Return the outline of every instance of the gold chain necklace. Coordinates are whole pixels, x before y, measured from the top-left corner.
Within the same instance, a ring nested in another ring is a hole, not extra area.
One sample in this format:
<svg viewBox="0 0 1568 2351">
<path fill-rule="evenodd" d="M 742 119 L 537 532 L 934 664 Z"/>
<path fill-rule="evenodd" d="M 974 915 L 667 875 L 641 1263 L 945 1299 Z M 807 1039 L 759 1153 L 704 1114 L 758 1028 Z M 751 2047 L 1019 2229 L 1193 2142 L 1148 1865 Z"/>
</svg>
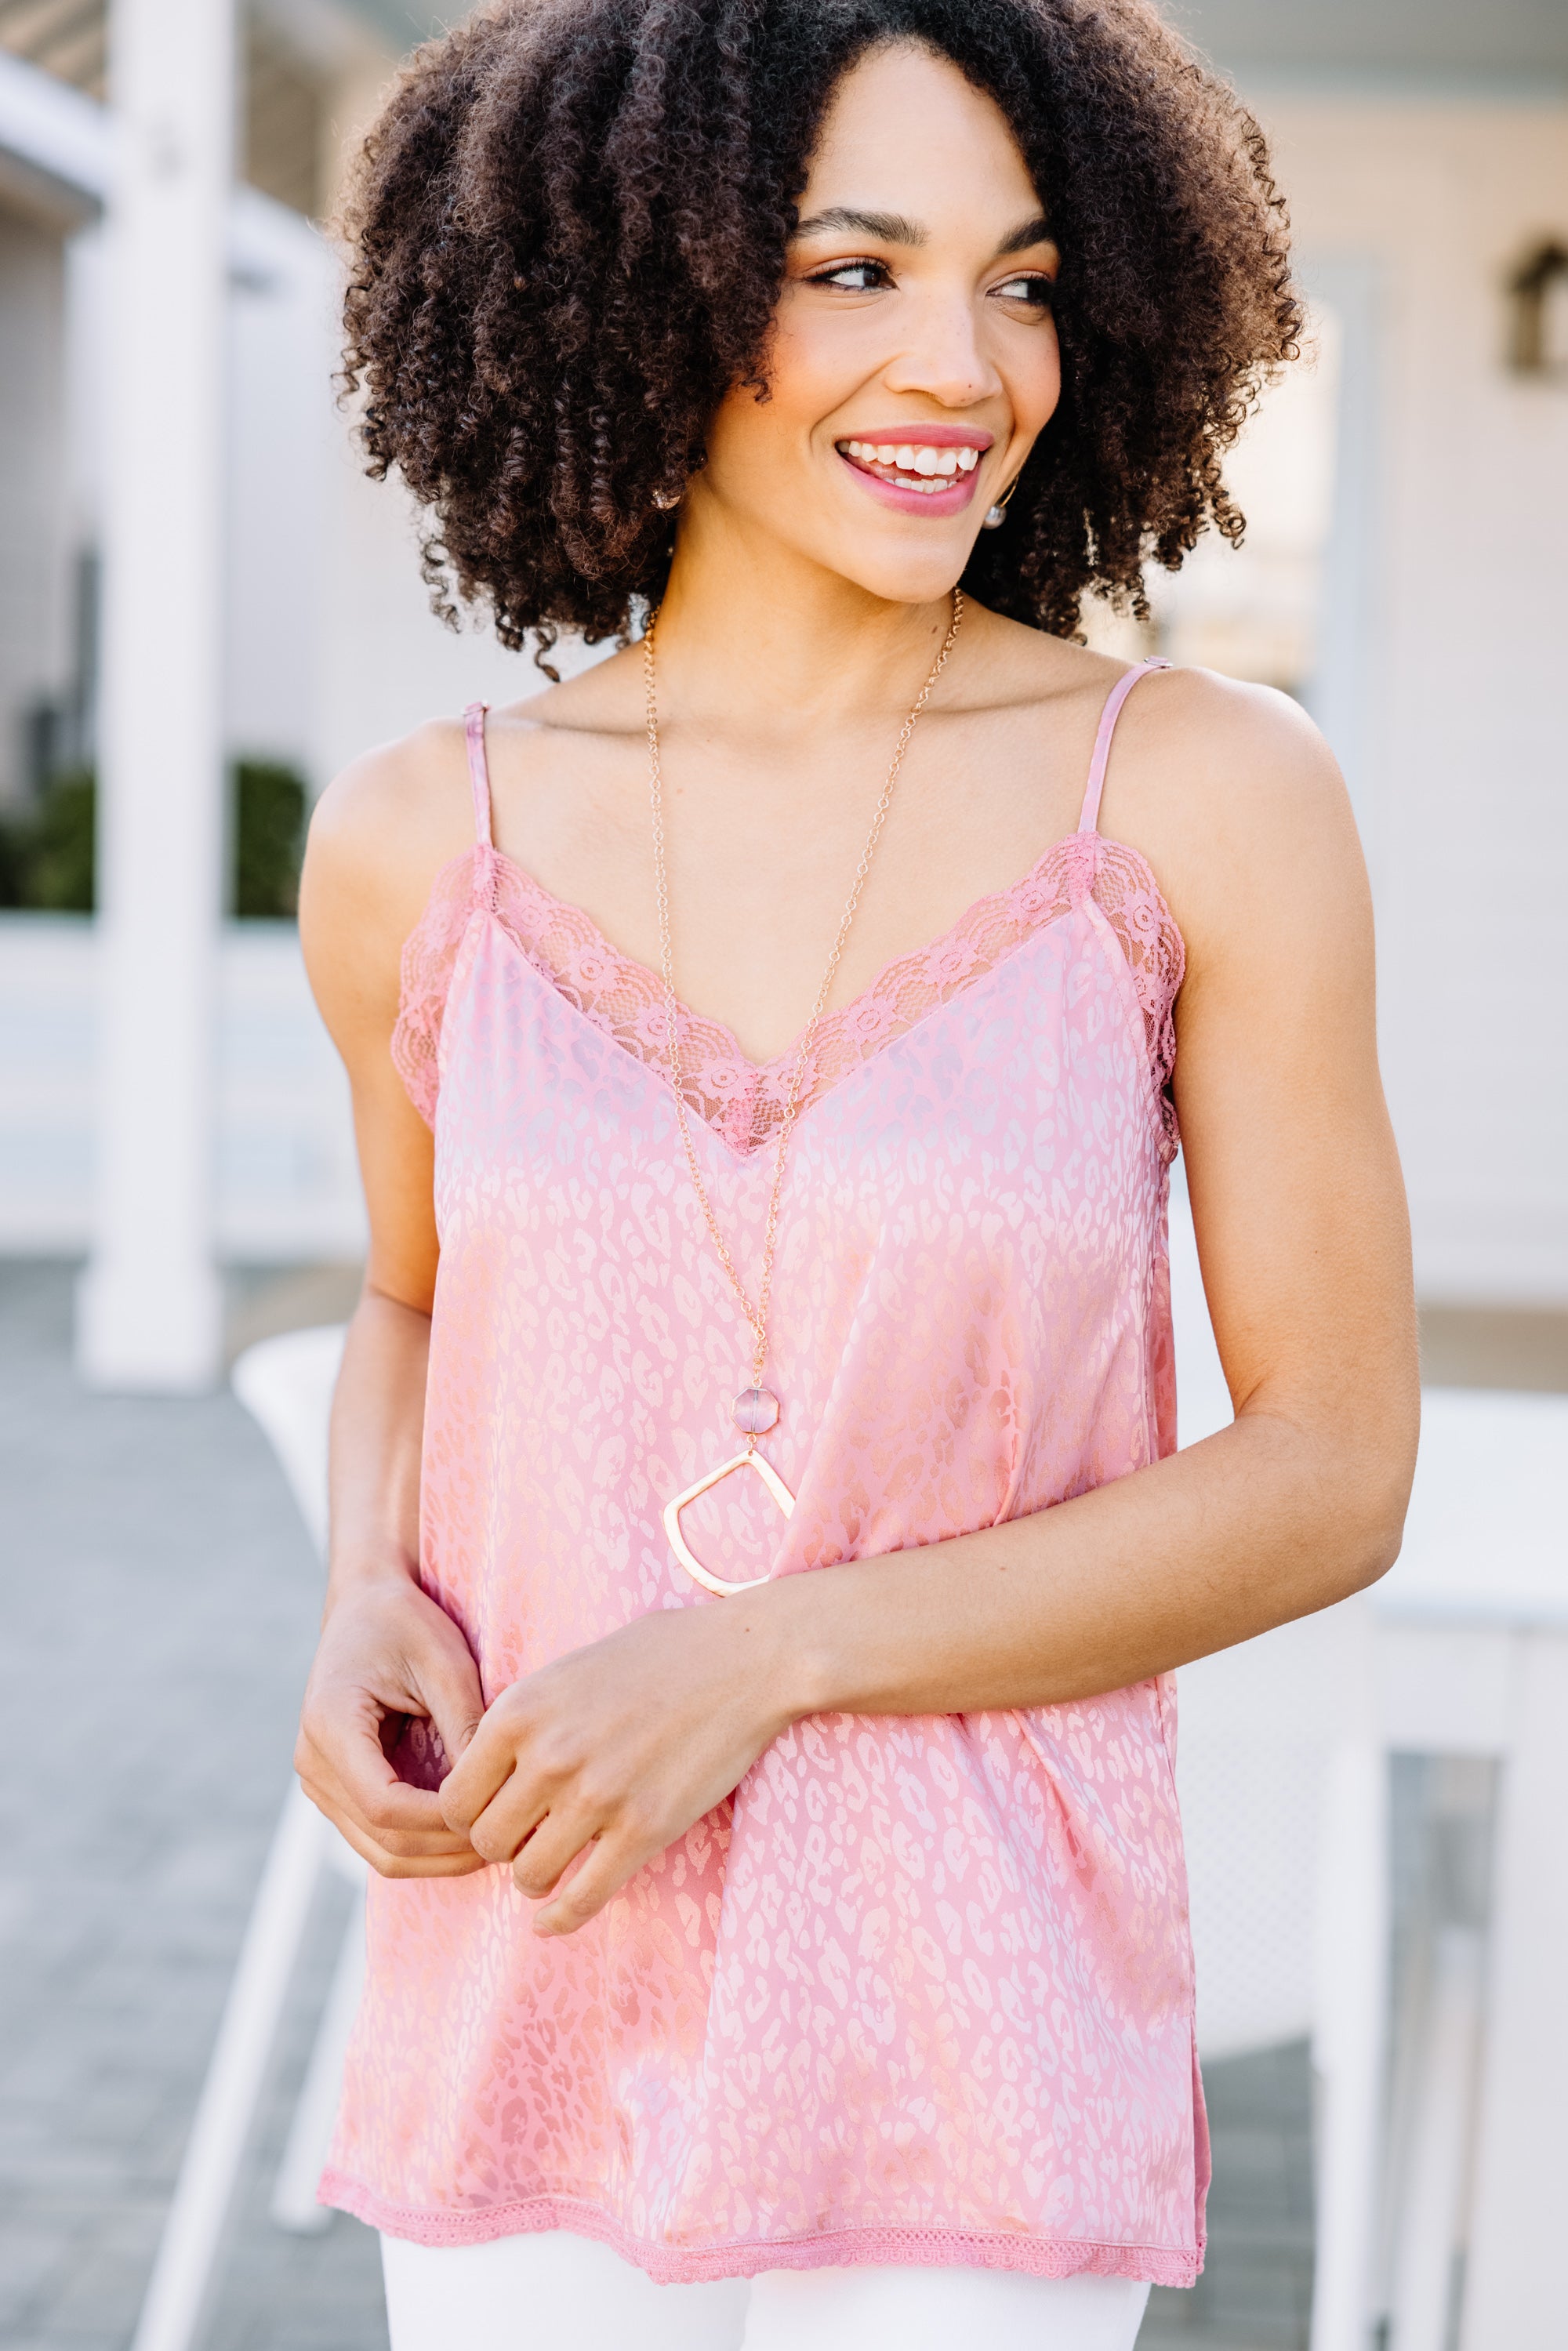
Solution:
<svg viewBox="0 0 1568 2351">
<path fill-rule="evenodd" d="M 678 1560 L 696 1581 L 717 1594 L 747 1590 L 766 1577 L 734 1583 L 718 1577 L 698 1562 L 685 1540 L 680 1522 L 683 1510 L 729 1475 L 749 1468 L 758 1474 L 786 1518 L 793 1514 L 794 1495 L 757 1447 L 758 1437 L 774 1426 L 779 1416 L 779 1400 L 761 1384 L 767 1359 L 767 1332 L 783 1171 L 811 1050 L 875 853 L 910 738 L 954 645 L 965 610 L 962 592 L 954 588 L 948 628 L 937 655 L 900 732 L 811 1013 L 799 1041 L 777 1145 L 757 1302 L 753 1305 L 716 1217 L 698 1164 L 685 1097 L 672 946 L 657 710 L 655 655 L 656 611 L 651 616 L 643 644 L 654 867 L 668 1058 L 679 1127 L 690 1176 L 714 1245 L 753 1335 L 751 1382 L 734 1397 L 730 1416 L 747 1441 L 741 1452 L 704 1476 L 667 1504 L 663 1514 L 666 1533 Z"/>
</svg>

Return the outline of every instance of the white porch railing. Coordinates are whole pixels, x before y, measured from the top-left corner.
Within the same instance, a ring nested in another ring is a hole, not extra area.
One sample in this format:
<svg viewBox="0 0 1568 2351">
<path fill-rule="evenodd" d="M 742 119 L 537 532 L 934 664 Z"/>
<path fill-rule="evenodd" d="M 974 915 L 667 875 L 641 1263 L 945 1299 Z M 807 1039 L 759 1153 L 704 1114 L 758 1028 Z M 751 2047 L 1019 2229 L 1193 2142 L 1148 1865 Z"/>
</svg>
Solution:
<svg viewBox="0 0 1568 2351">
<path fill-rule="evenodd" d="M 358 1257 L 365 1234 L 346 1080 L 311 999 L 291 924 L 249 923 L 226 926 L 220 946 L 216 1070 L 216 1238 L 221 1256 L 234 1262 L 288 1262 Z M 93 1196 L 99 980 L 95 924 L 89 917 L 0 914 L 0 1254 L 80 1255 L 90 1246 Z"/>
</svg>

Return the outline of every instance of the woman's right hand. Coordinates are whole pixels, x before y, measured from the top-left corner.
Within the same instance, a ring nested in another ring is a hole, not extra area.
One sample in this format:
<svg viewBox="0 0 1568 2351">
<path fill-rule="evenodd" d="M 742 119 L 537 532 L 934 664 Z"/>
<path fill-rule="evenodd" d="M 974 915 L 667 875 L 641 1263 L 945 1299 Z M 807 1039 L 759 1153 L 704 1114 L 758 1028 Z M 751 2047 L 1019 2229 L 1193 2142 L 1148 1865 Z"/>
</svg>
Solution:
<svg viewBox="0 0 1568 2351">
<path fill-rule="evenodd" d="M 454 1833 L 444 1820 L 437 1793 L 400 1780 L 389 1757 L 407 1719 L 423 1719 L 439 1737 L 450 1766 L 463 1754 L 485 1712 L 477 1667 L 460 1629 L 409 1573 L 393 1570 L 372 1581 L 356 1581 L 329 1609 L 304 1700 L 294 1764 L 306 1792 L 359 1854 L 384 1877 L 455 1876 L 487 1865 L 464 1835 Z"/>
<path fill-rule="evenodd" d="M 322 1635 L 306 1695 L 295 1763 L 307 1793 L 379 1873 L 395 1877 L 462 1876 L 486 1865 L 464 1837 L 446 1827 L 434 1788 L 401 1779 L 391 1760 L 410 1719 L 438 1739 L 454 1764 L 484 1713 L 478 1670 L 461 1631 L 419 1585 L 421 1459 L 433 1305 L 439 1259 L 432 1132 L 406 1093 L 391 1050 L 401 1001 L 401 956 L 441 867 L 473 839 L 463 727 L 428 728 L 404 745 L 369 754 L 329 786 L 313 813 L 300 892 L 300 937 L 313 991 L 349 1074 L 371 1237 L 365 1290 L 349 1327 L 332 1410 L 330 1481 L 331 1568 Z"/>
</svg>

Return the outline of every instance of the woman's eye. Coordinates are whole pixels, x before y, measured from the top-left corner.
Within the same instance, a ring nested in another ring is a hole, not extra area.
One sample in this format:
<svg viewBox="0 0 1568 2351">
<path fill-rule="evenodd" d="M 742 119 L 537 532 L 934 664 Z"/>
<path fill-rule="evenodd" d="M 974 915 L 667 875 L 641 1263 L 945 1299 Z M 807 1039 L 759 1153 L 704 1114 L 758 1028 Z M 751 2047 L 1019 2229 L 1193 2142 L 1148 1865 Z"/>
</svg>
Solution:
<svg viewBox="0 0 1568 2351">
<path fill-rule="evenodd" d="M 1053 296 L 1052 280 L 1042 273 L 1028 273 L 1010 277 L 993 287 L 992 291 L 999 298 L 1025 303 L 1042 311 L 1051 308 Z"/>
<path fill-rule="evenodd" d="M 877 260 L 856 260 L 838 265 L 812 276 L 808 282 L 819 285 L 830 285 L 855 291 L 869 291 L 892 282 L 886 265 Z"/>
</svg>

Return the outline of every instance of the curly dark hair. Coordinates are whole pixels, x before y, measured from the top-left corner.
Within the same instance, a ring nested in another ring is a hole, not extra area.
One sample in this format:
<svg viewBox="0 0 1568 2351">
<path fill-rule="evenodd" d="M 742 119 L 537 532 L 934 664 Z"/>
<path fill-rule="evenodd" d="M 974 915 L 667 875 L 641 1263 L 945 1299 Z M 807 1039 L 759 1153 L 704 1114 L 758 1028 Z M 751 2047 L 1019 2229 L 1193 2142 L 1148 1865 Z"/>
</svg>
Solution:
<svg viewBox="0 0 1568 2351">
<path fill-rule="evenodd" d="M 1143 613 L 1145 562 L 1176 568 L 1209 520 L 1232 541 L 1243 529 L 1219 465 L 1264 381 L 1296 351 L 1302 315 L 1289 276 L 1287 221 L 1258 124 L 1142 0 L 507 0 L 418 51 L 363 150 L 344 220 L 354 255 L 346 301 L 345 388 L 364 397 L 360 428 L 376 477 L 396 466 L 435 520 L 423 559 L 438 611 L 455 621 L 455 598 L 487 603 L 505 644 L 537 632 L 542 662 L 561 626 L 596 641 L 628 632 L 633 599 L 658 600 L 670 564 L 669 502 L 704 461 L 706 429 L 722 397 L 740 384 L 765 397 L 769 330 L 813 143 L 837 80 L 868 49 L 910 40 L 950 59 L 1008 118 L 1061 250 L 1055 306 L 1064 368 L 1061 403 L 1021 472 L 1005 531 L 981 534 L 962 585 L 999 612 L 1071 636 L 1088 590 Z"/>
</svg>

